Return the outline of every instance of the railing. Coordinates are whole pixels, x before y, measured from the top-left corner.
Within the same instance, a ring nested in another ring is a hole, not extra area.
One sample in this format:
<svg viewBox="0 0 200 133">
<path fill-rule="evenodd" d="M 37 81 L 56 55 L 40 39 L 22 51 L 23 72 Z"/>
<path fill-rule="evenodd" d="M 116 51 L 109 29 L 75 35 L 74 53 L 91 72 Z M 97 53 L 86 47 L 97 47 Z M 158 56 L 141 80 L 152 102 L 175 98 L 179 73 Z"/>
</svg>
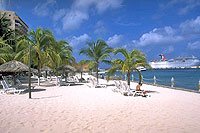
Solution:
<svg viewBox="0 0 200 133">
<path fill-rule="evenodd" d="M 177 80 L 173 77 L 172 77 L 168 79 L 162 80 L 158 78 L 155 76 L 154 76 L 151 78 L 147 78 L 142 76 L 142 82 L 145 83 L 149 83 L 153 85 L 162 85 L 167 86 L 172 88 L 176 88 L 178 87 L 177 84 L 179 84 L 179 88 L 180 87 L 184 89 L 185 88 L 180 86 L 182 83 L 182 81 L 179 81 Z M 131 77 L 131 81 L 139 81 L 139 78 L 135 76 L 132 74 Z M 127 76 L 126 75 L 120 76 L 115 76 L 117 75 L 113 76 L 114 77 L 121 77 L 122 80 L 127 80 Z M 200 91 L 200 79 L 199 81 L 196 85 L 199 91 Z"/>
</svg>

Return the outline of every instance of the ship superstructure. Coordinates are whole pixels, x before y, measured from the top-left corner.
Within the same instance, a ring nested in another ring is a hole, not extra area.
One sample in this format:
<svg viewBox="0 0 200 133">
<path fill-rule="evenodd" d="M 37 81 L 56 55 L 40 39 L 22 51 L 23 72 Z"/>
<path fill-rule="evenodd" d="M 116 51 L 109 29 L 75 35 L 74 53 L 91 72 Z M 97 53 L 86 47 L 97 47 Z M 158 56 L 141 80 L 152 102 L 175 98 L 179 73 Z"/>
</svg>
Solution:
<svg viewBox="0 0 200 133">
<path fill-rule="evenodd" d="M 197 57 L 193 56 L 189 57 L 178 57 L 174 59 L 167 60 L 163 54 L 159 55 L 161 56 L 161 60 L 159 61 L 153 61 L 149 62 L 149 65 L 154 69 L 161 69 L 176 68 L 191 68 L 200 66 L 200 61 Z"/>
</svg>

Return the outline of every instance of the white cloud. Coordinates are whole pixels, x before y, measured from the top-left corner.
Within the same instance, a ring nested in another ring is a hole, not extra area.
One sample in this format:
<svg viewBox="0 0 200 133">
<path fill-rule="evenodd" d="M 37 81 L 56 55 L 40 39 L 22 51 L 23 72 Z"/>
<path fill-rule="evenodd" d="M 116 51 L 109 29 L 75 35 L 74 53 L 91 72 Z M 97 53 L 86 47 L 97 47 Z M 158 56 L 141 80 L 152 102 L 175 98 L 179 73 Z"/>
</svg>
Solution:
<svg viewBox="0 0 200 133">
<path fill-rule="evenodd" d="M 116 35 L 113 36 L 108 38 L 108 40 L 106 41 L 108 45 L 115 46 L 116 45 L 120 45 L 118 44 L 122 43 L 123 36 L 121 35 L 114 34 Z"/>
<path fill-rule="evenodd" d="M 102 13 L 109 9 L 113 9 L 117 8 L 121 6 L 123 0 L 75 0 L 69 10 L 65 11 L 61 11 L 59 12 L 64 18 L 62 19 L 63 29 L 66 30 L 71 30 L 79 28 L 81 24 L 85 21 L 89 19 L 90 15 L 90 13 L 91 9 L 95 9 L 93 10 L 99 13 Z M 62 18 L 59 16 L 56 18 L 57 17 L 54 17 L 55 20 L 59 20 L 58 18 Z M 57 11 L 54 16 L 55 16 L 56 16 L 56 13 L 58 13 Z"/>
<path fill-rule="evenodd" d="M 0 0 L 0 10 L 5 10 L 6 8 L 6 0 Z"/>
<path fill-rule="evenodd" d="M 38 15 L 39 16 L 48 16 L 51 11 L 50 8 L 54 5 L 56 4 L 56 0 L 47 0 L 45 3 L 41 3 L 37 4 L 35 8 L 33 10 L 34 14 Z"/>
<path fill-rule="evenodd" d="M 98 35 L 101 35 L 106 33 L 107 31 L 107 29 L 105 27 L 103 22 L 102 21 L 98 21 L 95 26 L 95 28 L 94 33 Z"/>
<path fill-rule="evenodd" d="M 187 13 L 195 8 L 198 8 L 196 7 L 200 6 L 200 2 L 198 1 L 192 0 L 187 3 L 189 4 L 185 4 L 187 5 L 179 10 L 179 14 L 182 15 L 187 14 Z"/>
<path fill-rule="evenodd" d="M 173 52 L 174 51 L 174 47 L 173 46 L 169 46 L 163 53 L 168 54 Z"/>
<path fill-rule="evenodd" d="M 64 17 L 62 21 L 63 23 L 63 28 L 64 30 L 68 30 L 77 29 L 83 22 L 89 18 L 88 14 L 85 13 L 78 10 L 72 10 L 68 12 L 67 13 Z"/>
<path fill-rule="evenodd" d="M 163 44 L 169 44 L 178 42 L 183 40 L 182 36 L 180 36 L 176 34 L 176 30 L 175 30 L 171 27 L 169 26 L 167 26 L 163 28 L 156 28 L 151 31 L 148 33 L 143 34 L 138 41 L 136 40 L 131 41 L 136 45 L 138 46 L 155 45 L 160 44 L 158 45 Z"/>
<path fill-rule="evenodd" d="M 196 19 L 188 20 L 180 24 L 180 30 L 181 30 L 183 34 L 200 34 L 200 17 L 199 15 Z"/>
<path fill-rule="evenodd" d="M 196 16 L 198 17 L 195 19 L 187 20 L 179 25 L 179 27 L 174 29 L 172 27 L 168 26 L 167 26 L 163 28 L 156 28 L 149 32 L 145 33 L 137 40 L 133 40 L 132 42 L 132 46 L 139 47 L 146 46 L 159 45 L 163 45 L 165 44 L 170 45 L 168 48 L 166 47 L 165 53 L 170 53 L 174 51 L 174 46 L 172 45 L 179 44 L 180 44 L 180 42 L 191 42 L 194 40 L 199 38 L 200 32 L 200 16 Z M 200 47 L 199 41 L 195 41 L 197 42 L 189 43 L 188 44 L 188 48 L 191 49 L 200 49 L 199 47 Z M 182 44 L 185 45 L 184 43 Z"/>
<path fill-rule="evenodd" d="M 74 36 L 70 39 L 69 40 L 70 44 L 74 47 L 75 47 L 79 45 L 83 45 L 87 42 L 91 40 L 91 38 L 88 34 L 84 34 L 79 36 L 77 37 L 78 36 Z"/>
<path fill-rule="evenodd" d="M 74 4 L 73 2 L 73 7 L 80 10 L 85 11 L 89 9 L 90 8 L 95 7 L 95 9 L 96 9 L 98 13 L 102 13 L 107 10 L 109 9 L 113 9 L 118 8 L 120 7 L 123 1 L 124 0 L 75 0 Z"/>
<path fill-rule="evenodd" d="M 171 8 L 176 6 L 176 8 L 178 8 L 177 14 L 182 15 L 184 15 L 193 10 L 196 8 L 198 8 L 200 5 L 200 1 L 198 0 L 172 0 L 170 1 L 166 2 L 168 3 L 161 4 L 161 9 L 163 10 L 167 10 L 165 9 Z"/>
<path fill-rule="evenodd" d="M 192 43 L 188 43 L 188 48 L 192 50 L 199 49 L 200 49 L 200 41 L 196 41 Z"/>
<path fill-rule="evenodd" d="M 65 15 L 66 11 L 65 9 L 58 9 L 60 10 L 56 10 L 53 16 L 53 20 L 56 21 L 57 21 L 63 17 Z"/>
<path fill-rule="evenodd" d="M 107 10 L 108 9 L 113 9 L 117 8 L 121 6 L 123 0 L 101 0 L 97 1 L 95 0 L 95 2 L 96 8 L 99 13 L 101 13 Z"/>
</svg>

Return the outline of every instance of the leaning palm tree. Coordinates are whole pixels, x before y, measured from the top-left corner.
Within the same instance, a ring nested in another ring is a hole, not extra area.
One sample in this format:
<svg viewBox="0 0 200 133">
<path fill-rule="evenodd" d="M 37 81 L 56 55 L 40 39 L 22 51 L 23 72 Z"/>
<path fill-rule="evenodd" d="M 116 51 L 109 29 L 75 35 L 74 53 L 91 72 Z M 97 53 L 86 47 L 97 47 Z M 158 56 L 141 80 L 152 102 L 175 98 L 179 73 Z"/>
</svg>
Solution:
<svg viewBox="0 0 200 133">
<path fill-rule="evenodd" d="M 80 54 L 83 54 L 90 58 L 90 62 L 91 60 L 94 64 L 96 70 L 96 74 L 97 82 L 98 84 L 98 71 L 99 63 L 101 62 L 108 63 L 109 61 L 108 62 L 107 57 L 109 57 L 109 53 L 113 52 L 112 51 L 112 48 L 107 45 L 105 41 L 101 40 L 97 40 L 96 42 L 88 42 L 88 47 L 83 49 L 81 49 Z"/>
<path fill-rule="evenodd" d="M 132 75 L 130 75 L 133 70 L 136 70 L 138 72 L 139 76 L 139 83 L 143 82 L 142 81 L 142 77 L 141 72 L 136 68 L 139 66 L 148 66 L 145 56 L 141 51 L 137 50 L 133 50 L 130 52 L 129 53 L 126 49 L 122 48 L 118 48 L 120 49 L 115 49 L 114 52 L 115 55 L 119 53 L 120 53 L 124 56 L 124 60 L 120 59 L 116 59 L 112 61 L 112 67 L 110 68 L 108 73 L 111 74 L 112 74 L 117 70 L 121 69 L 123 71 L 121 72 L 127 73 L 127 83 L 129 86 L 130 88 L 130 76 Z"/>
</svg>

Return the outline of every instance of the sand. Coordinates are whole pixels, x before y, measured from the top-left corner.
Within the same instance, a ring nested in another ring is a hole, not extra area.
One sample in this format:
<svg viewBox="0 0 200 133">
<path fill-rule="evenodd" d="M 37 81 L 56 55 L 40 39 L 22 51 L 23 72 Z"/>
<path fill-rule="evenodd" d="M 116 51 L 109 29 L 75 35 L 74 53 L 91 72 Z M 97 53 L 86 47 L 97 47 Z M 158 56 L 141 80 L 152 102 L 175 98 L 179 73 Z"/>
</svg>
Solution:
<svg viewBox="0 0 200 133">
<path fill-rule="evenodd" d="M 124 96 L 119 93 L 113 92 L 112 90 L 114 86 L 110 86 L 106 88 L 91 88 L 86 84 L 82 85 L 72 86 L 64 86 L 60 87 L 56 86 L 45 87 L 45 86 L 36 87 L 36 89 L 47 89 L 42 91 L 32 92 L 32 99 L 28 99 L 28 93 L 19 95 L 10 95 L 0 94 L 0 133 L 8 133 L 6 132 L 14 133 L 32 133 L 43 132 L 47 133 L 51 132 L 55 133 L 92 132 L 106 132 L 110 133 L 139 132 L 150 132 L 154 133 L 159 132 L 173 132 L 200 133 L 200 94 L 189 92 L 147 85 L 143 85 L 142 89 L 148 90 L 152 91 L 147 98 L 141 97 Z M 135 87 L 136 83 L 132 83 L 130 87 Z"/>
</svg>

